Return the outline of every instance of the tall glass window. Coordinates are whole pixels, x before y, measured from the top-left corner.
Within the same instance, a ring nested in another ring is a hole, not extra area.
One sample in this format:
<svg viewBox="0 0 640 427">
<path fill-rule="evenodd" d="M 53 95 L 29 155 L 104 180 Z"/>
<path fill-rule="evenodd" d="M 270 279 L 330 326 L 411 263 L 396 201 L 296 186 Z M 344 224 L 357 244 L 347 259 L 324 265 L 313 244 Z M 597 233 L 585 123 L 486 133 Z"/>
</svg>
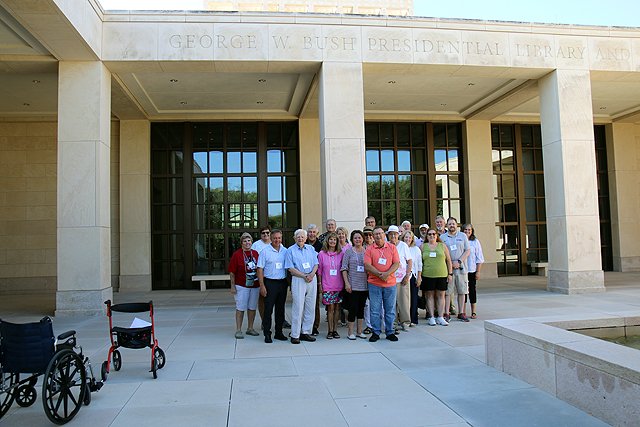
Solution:
<svg viewBox="0 0 640 427">
<path fill-rule="evenodd" d="M 530 263 L 548 261 L 546 215 L 541 129 L 539 125 L 511 125 L 493 124 L 492 129 L 493 181 L 494 205 L 496 221 L 496 252 L 499 275 L 514 275 L 534 273 Z M 612 249 L 605 130 L 605 126 L 594 126 L 596 167 L 599 200 L 602 265 L 604 270 L 612 270 Z"/>
<path fill-rule="evenodd" d="M 598 201 L 600 222 L 601 251 L 602 267 L 604 271 L 613 271 L 613 254 L 611 224 L 610 204 L 608 174 L 608 169 L 606 145 L 606 137 L 605 126 L 601 125 L 594 126 L 595 134 L 595 148 L 597 175 Z"/>
<path fill-rule="evenodd" d="M 399 225 L 403 220 L 410 220 L 414 226 L 427 221 L 439 214 L 460 217 L 463 210 L 462 201 L 460 151 L 460 124 L 400 123 L 366 123 L 365 129 L 368 209 L 368 214 L 375 216 L 379 224 L 386 226 L 393 224 Z"/>
<path fill-rule="evenodd" d="M 517 275 L 521 274 L 520 257 L 520 240 L 518 198 L 518 191 L 515 156 L 516 152 L 515 130 L 513 125 L 492 125 L 493 188 L 494 200 L 494 216 L 496 220 L 495 238 L 496 258 L 499 275 Z"/>
<path fill-rule="evenodd" d="M 239 246 L 239 238 L 243 232 L 250 232 L 256 239 L 258 228 L 265 223 L 282 230 L 285 244 L 292 241 L 292 234 L 299 223 L 298 152 L 297 123 L 252 123 L 152 124 L 152 150 L 154 161 L 152 168 L 153 190 L 163 188 L 172 197 L 171 189 L 179 190 L 174 198 L 167 202 L 159 190 L 152 197 L 152 204 L 159 213 L 152 220 L 153 260 L 154 266 L 153 283 L 154 289 L 189 288 L 193 286 L 190 280 L 192 275 L 224 274 L 229 257 Z M 181 160 L 179 166 L 175 166 L 178 156 Z M 172 141 L 167 147 L 166 139 Z"/>
</svg>

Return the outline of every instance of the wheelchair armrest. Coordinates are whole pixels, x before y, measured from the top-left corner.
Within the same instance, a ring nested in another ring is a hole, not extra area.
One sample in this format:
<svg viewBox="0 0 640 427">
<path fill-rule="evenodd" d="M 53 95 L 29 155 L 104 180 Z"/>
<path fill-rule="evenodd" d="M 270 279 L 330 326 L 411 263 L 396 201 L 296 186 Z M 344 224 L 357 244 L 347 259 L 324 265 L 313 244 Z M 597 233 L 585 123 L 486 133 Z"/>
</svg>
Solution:
<svg viewBox="0 0 640 427">
<path fill-rule="evenodd" d="M 71 330 L 58 335 L 58 340 L 63 340 L 73 336 L 77 333 L 76 332 L 75 330 Z"/>
</svg>

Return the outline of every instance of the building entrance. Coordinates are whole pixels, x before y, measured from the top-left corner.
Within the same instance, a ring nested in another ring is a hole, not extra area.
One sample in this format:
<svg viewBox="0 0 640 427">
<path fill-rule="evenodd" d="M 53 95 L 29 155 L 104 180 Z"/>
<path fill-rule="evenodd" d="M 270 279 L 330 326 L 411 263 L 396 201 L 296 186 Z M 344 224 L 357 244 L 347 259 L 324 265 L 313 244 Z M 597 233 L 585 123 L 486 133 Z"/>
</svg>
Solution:
<svg viewBox="0 0 640 427">
<path fill-rule="evenodd" d="M 258 228 L 264 224 L 284 230 L 285 244 L 300 221 L 298 162 L 298 128 L 296 122 L 282 122 L 274 123 L 253 122 L 249 123 L 153 123 L 151 131 L 152 169 L 152 289 L 183 289 L 196 287 L 191 281 L 191 275 L 225 274 L 228 259 L 239 246 L 239 238 L 243 232 L 248 232 L 258 239 Z"/>
</svg>

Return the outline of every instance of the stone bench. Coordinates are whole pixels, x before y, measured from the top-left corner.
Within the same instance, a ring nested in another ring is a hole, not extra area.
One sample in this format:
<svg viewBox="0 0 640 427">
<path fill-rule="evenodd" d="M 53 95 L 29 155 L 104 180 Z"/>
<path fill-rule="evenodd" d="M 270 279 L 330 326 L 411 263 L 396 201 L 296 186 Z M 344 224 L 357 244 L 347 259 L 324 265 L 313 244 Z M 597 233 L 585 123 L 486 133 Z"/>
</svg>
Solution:
<svg viewBox="0 0 640 427">
<path fill-rule="evenodd" d="M 531 267 L 536 269 L 538 275 L 541 276 L 547 277 L 548 275 L 548 262 L 531 262 L 529 263 L 528 263 Z"/>
<path fill-rule="evenodd" d="M 192 276 L 192 281 L 200 281 L 200 291 L 206 291 L 206 281 L 229 281 L 231 277 L 227 274 L 222 274 L 218 275 L 198 275 Z"/>
</svg>

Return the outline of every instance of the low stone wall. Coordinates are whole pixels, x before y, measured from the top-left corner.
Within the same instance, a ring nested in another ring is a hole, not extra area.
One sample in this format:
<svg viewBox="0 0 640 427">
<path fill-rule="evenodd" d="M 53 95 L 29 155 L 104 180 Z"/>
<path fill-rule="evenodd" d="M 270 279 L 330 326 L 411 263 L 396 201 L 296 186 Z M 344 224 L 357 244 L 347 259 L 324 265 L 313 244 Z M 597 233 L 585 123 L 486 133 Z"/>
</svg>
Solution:
<svg viewBox="0 0 640 427">
<path fill-rule="evenodd" d="M 637 329 L 640 324 L 640 312 L 626 317 L 599 318 L 511 319 L 485 321 L 485 341 L 487 364 L 537 387 L 614 426 L 637 426 L 640 419 L 640 351 L 571 331 L 575 329 L 623 328 Z"/>
</svg>

